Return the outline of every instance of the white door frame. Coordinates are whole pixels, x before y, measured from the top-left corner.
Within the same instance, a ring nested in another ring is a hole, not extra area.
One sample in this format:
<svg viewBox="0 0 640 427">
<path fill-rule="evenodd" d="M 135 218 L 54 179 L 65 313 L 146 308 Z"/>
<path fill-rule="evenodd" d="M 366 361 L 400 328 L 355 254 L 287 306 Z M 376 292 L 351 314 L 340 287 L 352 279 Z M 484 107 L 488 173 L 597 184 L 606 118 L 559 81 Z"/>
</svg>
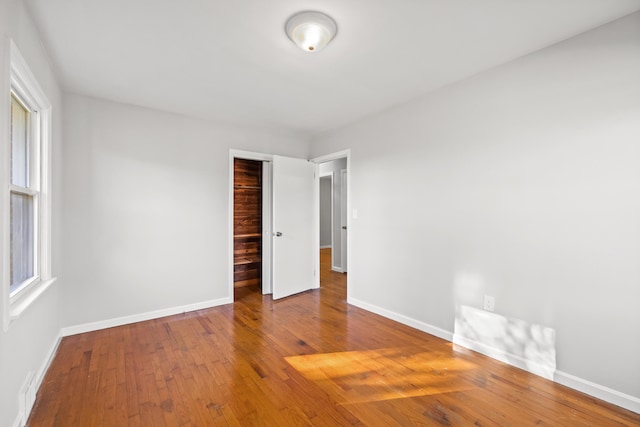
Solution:
<svg viewBox="0 0 640 427">
<path fill-rule="evenodd" d="M 334 195 L 334 187 L 333 189 L 334 181 L 334 172 L 324 172 L 326 173 L 319 174 L 319 178 L 328 177 L 330 178 L 331 187 L 330 204 L 330 209 L 331 213 L 330 217 L 331 223 L 330 228 L 331 226 L 331 247 L 333 252 L 333 247 L 335 243 L 334 240 L 334 199 L 333 201 Z"/>
<path fill-rule="evenodd" d="M 341 211 L 340 215 L 341 221 L 340 228 L 341 244 L 341 266 L 343 274 L 348 272 L 348 232 L 349 226 L 347 225 L 349 216 L 348 204 L 344 203 L 348 199 L 349 193 L 348 189 L 349 181 L 348 169 L 340 169 L 341 194 L 340 192 L 341 200 Z M 344 240 L 342 237 L 343 235 L 342 226 L 346 226 L 347 228 L 344 233 Z M 342 223 L 344 217 L 345 224 Z M 345 179 L 346 181 L 346 187 L 345 184 Z"/>
<path fill-rule="evenodd" d="M 351 182 L 350 171 L 351 173 L 350 157 L 351 149 L 347 149 L 341 151 L 317 157 L 311 159 L 311 161 L 318 164 L 343 158 L 347 158 L 347 165 L 346 169 L 347 177 L 347 257 L 347 263 L 350 264 L 351 259 L 351 249 L 353 240 L 351 234 L 351 217 L 350 213 L 352 212 L 351 203 Z M 317 255 L 315 258 L 315 271 L 320 272 L 319 235 L 320 231 L 319 220 L 319 215 L 318 215 L 314 225 L 314 232 L 317 237 L 316 251 Z M 317 198 L 315 203 L 319 208 L 319 176 L 316 176 L 315 185 L 317 190 L 315 193 Z M 320 274 L 316 274 L 317 287 L 319 287 Z M 347 296 L 349 299 L 349 280 L 347 277 Z M 346 271 L 350 271 L 349 267 Z M 332 246 L 334 243 L 332 240 Z"/>
<path fill-rule="evenodd" d="M 228 283 L 229 298 L 232 303 L 234 300 L 234 207 L 234 159 L 236 158 L 268 162 L 273 162 L 273 155 L 261 153 L 230 149 L 229 152 L 229 185 L 228 238 L 228 264 L 229 268 Z M 263 248 L 262 263 L 262 285 L 263 293 L 271 293 L 271 247 L 272 243 L 271 232 L 271 201 L 269 198 L 268 203 L 264 203 L 265 193 L 270 197 L 271 193 L 271 176 L 263 177 L 263 206 L 262 213 L 263 231 L 262 229 L 263 240 L 262 244 Z M 269 167 L 263 166 L 263 171 L 267 170 L 271 171 Z"/>
<path fill-rule="evenodd" d="M 261 285 L 263 295 L 272 293 L 273 271 L 273 257 L 272 259 L 273 249 L 272 229 L 273 223 L 272 219 L 273 205 L 273 163 L 270 161 L 263 161 L 262 188 L 262 237 L 262 261 L 261 265 L 262 271 L 262 276 Z M 266 240 L 264 236 L 269 236 Z"/>
</svg>

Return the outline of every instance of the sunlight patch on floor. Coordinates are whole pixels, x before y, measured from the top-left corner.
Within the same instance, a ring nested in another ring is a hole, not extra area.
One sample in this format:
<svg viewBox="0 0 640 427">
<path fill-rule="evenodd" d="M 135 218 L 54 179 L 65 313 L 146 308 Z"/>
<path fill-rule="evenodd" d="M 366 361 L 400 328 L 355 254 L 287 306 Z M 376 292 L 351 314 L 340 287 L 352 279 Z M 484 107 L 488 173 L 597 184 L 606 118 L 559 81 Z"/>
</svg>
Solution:
<svg viewBox="0 0 640 427">
<path fill-rule="evenodd" d="M 477 369 L 476 365 L 465 360 L 453 357 L 449 354 L 432 352 L 422 347 L 399 347 L 374 350 L 318 354 L 286 357 L 287 362 L 307 379 L 317 384 L 337 401 L 343 404 L 378 401 L 468 390 L 474 388 L 473 383 L 459 372 Z"/>
</svg>

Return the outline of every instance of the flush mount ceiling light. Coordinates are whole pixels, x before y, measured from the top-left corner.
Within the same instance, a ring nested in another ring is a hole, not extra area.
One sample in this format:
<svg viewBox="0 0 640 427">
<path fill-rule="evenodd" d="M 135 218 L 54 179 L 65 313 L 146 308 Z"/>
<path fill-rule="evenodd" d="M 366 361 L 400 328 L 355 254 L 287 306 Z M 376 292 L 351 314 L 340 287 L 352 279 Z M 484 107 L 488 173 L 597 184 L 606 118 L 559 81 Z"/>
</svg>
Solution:
<svg viewBox="0 0 640 427">
<path fill-rule="evenodd" d="M 290 39 L 302 49 L 308 52 L 316 52 L 320 50 L 330 42 L 336 34 L 337 28 L 335 21 L 327 15 L 320 12 L 301 12 L 291 17 L 286 24 L 286 32 Z"/>
</svg>

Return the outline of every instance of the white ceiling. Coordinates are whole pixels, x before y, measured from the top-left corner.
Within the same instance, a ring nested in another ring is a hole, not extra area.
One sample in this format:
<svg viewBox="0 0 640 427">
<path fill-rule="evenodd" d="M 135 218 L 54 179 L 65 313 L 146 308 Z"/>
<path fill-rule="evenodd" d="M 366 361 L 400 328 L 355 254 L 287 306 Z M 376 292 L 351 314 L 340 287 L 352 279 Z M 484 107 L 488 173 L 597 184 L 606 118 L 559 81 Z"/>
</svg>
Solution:
<svg viewBox="0 0 640 427">
<path fill-rule="evenodd" d="M 330 129 L 409 100 L 417 96 L 598 26 L 640 9 L 640 0 L 267 0 L 27 0 L 65 89 L 71 92 L 198 117 L 223 121 L 241 125 L 314 132 Z M 337 37 L 323 50 L 314 54 L 304 53 L 289 40 L 284 31 L 286 18 L 302 10 L 320 10 L 332 16 L 338 24 Z"/>
</svg>

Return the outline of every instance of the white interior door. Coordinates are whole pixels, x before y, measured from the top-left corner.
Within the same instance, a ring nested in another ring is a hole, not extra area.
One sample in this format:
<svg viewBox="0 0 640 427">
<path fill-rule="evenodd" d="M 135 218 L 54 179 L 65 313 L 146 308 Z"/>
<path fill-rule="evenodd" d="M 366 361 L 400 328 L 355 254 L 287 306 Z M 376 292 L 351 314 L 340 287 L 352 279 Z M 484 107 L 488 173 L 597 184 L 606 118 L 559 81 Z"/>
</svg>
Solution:
<svg viewBox="0 0 640 427">
<path fill-rule="evenodd" d="M 314 236 L 315 205 L 314 200 L 314 172 L 317 165 L 306 160 L 277 156 L 273 157 L 273 254 L 273 279 L 272 286 L 274 300 L 314 288 L 314 257 L 315 253 Z"/>
<path fill-rule="evenodd" d="M 348 175 L 347 170 L 343 169 L 341 171 L 341 242 L 341 264 L 343 273 L 347 273 L 347 245 L 348 247 L 347 236 L 348 213 L 347 204 L 347 187 L 348 189 L 347 180 Z"/>
</svg>

